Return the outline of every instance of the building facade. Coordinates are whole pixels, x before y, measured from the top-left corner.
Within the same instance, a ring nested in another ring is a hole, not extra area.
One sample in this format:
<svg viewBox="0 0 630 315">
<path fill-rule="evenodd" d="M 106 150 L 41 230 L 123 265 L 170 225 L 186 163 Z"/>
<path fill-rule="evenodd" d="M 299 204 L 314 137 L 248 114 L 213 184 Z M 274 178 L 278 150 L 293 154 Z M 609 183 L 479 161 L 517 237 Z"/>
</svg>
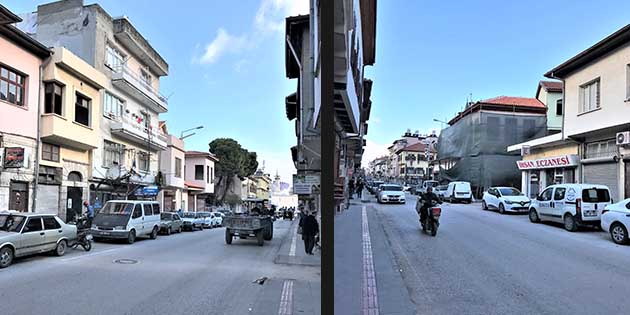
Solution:
<svg viewBox="0 0 630 315">
<path fill-rule="evenodd" d="M 187 194 L 185 183 L 185 170 L 186 154 L 184 141 L 168 133 L 166 126 L 166 122 L 161 122 L 161 128 L 163 133 L 168 135 L 167 140 L 167 149 L 160 152 L 160 171 L 164 177 L 163 189 L 159 192 L 158 199 L 162 205 L 163 211 L 176 211 L 180 209 L 187 210 L 187 200 L 184 195 Z"/>
<path fill-rule="evenodd" d="M 26 212 L 32 212 L 37 209 L 36 191 L 37 179 L 34 175 L 37 171 L 37 151 L 39 112 L 38 110 L 42 95 L 40 77 L 43 65 L 49 61 L 50 52 L 47 48 L 18 29 L 13 24 L 22 20 L 0 4 L 0 181 L 0 209 L 8 209 Z"/>
<path fill-rule="evenodd" d="M 552 134 L 560 132 L 562 130 L 563 114 L 562 98 L 563 94 L 563 86 L 562 82 L 554 81 L 540 81 L 537 90 L 535 98 L 537 99 L 547 107 L 547 124 L 548 134 Z"/>
<path fill-rule="evenodd" d="M 185 156 L 185 183 L 188 193 L 188 211 L 205 211 L 207 202 L 211 194 L 214 194 L 215 162 L 218 162 L 217 158 L 209 152 L 190 151 L 186 151 Z"/>
<path fill-rule="evenodd" d="M 270 200 L 271 196 L 272 180 L 270 175 L 265 173 L 261 170 L 257 170 L 252 177 L 253 180 L 256 181 L 256 198 Z"/>
</svg>

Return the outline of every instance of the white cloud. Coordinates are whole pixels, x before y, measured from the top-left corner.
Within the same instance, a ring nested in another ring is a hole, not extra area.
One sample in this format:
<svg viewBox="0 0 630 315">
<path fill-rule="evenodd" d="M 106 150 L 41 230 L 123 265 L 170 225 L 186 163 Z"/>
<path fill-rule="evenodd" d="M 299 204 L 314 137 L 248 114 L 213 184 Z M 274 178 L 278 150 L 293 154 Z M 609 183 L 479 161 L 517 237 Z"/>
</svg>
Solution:
<svg viewBox="0 0 630 315">
<path fill-rule="evenodd" d="M 284 29 L 284 20 L 287 16 L 291 16 L 307 14 L 309 13 L 309 0 L 263 0 L 257 11 L 254 21 L 255 26 L 257 31 L 264 33 L 275 32 L 282 32 Z"/>
<path fill-rule="evenodd" d="M 245 35 L 237 36 L 230 35 L 224 28 L 218 28 L 217 35 L 213 41 L 206 46 L 203 54 L 197 61 L 203 64 L 208 64 L 216 62 L 221 56 L 227 52 L 237 52 L 241 50 L 246 47 L 247 42 L 247 38 Z"/>
<path fill-rule="evenodd" d="M 377 158 L 388 154 L 388 147 L 392 144 L 386 143 L 388 144 L 380 144 L 370 140 L 366 139 L 366 144 L 362 159 L 362 167 L 367 167 L 369 163 L 373 160 Z"/>
<path fill-rule="evenodd" d="M 249 64 L 249 60 L 247 59 L 240 59 L 235 65 L 235 71 L 239 73 L 246 73 L 247 71 L 246 65 Z"/>
</svg>

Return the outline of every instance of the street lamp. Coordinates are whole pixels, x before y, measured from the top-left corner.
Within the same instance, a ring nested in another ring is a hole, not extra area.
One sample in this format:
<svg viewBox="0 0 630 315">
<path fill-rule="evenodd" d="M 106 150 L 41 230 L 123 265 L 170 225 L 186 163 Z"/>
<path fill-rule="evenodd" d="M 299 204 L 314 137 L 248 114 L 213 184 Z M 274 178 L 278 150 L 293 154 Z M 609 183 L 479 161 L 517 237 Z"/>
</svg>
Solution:
<svg viewBox="0 0 630 315">
<path fill-rule="evenodd" d="M 443 125 L 446 124 L 447 124 L 449 123 L 438 119 L 436 119 L 434 117 L 433 121 L 436 122 L 440 122 L 441 124 L 441 129 L 443 129 Z"/>
<path fill-rule="evenodd" d="M 193 128 L 182 131 L 180 136 L 180 140 L 182 140 L 195 134 L 194 132 L 190 134 L 184 136 L 184 133 L 194 130 L 202 129 L 203 127 L 204 126 L 199 126 L 194 128 Z"/>
</svg>

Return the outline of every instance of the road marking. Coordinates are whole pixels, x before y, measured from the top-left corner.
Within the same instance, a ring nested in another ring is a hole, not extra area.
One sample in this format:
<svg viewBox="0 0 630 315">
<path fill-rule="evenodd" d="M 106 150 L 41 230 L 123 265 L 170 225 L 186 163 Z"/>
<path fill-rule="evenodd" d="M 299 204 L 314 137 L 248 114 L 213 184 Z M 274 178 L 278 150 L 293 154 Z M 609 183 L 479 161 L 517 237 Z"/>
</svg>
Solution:
<svg viewBox="0 0 630 315">
<path fill-rule="evenodd" d="M 362 295 L 362 314 L 367 315 L 378 315 L 379 313 L 377 289 L 374 268 L 372 251 L 370 234 L 366 209 L 366 206 L 362 206 L 362 237 L 363 259 Z"/>
<path fill-rule="evenodd" d="M 283 288 L 281 296 L 280 305 L 279 312 L 278 310 L 278 315 L 293 315 L 293 286 L 294 280 L 285 280 L 283 284 Z"/>
<path fill-rule="evenodd" d="M 60 260 L 63 261 L 63 262 L 75 260 L 82 258 L 86 258 L 99 255 L 105 253 L 120 249 L 122 249 L 117 247 L 118 248 L 112 248 L 98 252 L 89 254 L 81 255 L 74 257 L 67 258 Z"/>
<path fill-rule="evenodd" d="M 299 224 L 297 225 L 295 229 L 292 229 L 293 231 L 292 239 L 289 254 L 289 256 L 295 256 L 296 249 L 297 235 L 297 230 L 299 226 Z"/>
</svg>

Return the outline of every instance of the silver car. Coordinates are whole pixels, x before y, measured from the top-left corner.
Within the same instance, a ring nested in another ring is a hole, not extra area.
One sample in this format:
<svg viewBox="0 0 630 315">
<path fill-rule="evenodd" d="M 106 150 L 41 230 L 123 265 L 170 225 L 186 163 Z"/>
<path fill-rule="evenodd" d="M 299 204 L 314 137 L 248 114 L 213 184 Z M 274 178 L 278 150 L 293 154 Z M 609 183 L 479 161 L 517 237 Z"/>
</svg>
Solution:
<svg viewBox="0 0 630 315">
<path fill-rule="evenodd" d="M 49 214 L 21 213 L 16 211 L 4 211 L 0 213 L 0 268 L 5 268 L 12 264 L 14 258 L 22 256 L 47 252 L 52 252 L 58 256 L 64 255 L 69 243 L 75 241 L 77 237 L 77 226 L 65 224 L 60 218 L 55 215 Z"/>
</svg>

